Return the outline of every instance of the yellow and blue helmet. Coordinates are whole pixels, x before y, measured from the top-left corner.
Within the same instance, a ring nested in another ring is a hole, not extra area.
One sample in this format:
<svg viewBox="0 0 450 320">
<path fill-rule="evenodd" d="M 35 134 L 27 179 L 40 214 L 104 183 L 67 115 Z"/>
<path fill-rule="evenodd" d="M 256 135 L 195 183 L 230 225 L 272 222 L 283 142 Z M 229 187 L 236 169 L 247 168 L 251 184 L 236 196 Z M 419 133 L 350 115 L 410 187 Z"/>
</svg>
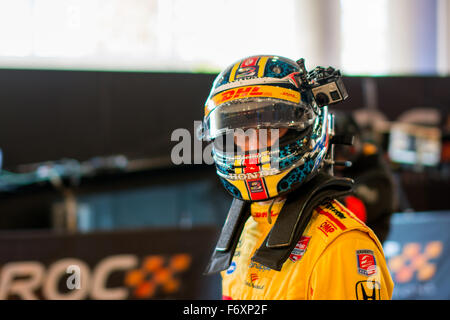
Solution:
<svg viewBox="0 0 450 320">
<path fill-rule="evenodd" d="M 212 152 L 218 175 L 226 190 L 234 197 L 242 200 L 259 201 L 270 199 L 287 193 L 295 189 L 313 177 L 323 166 L 332 130 L 332 118 L 328 113 L 327 107 L 318 107 L 310 90 L 302 90 L 298 76 L 302 72 L 298 64 L 294 61 L 283 57 L 270 55 L 260 55 L 245 58 L 231 65 L 216 77 L 205 105 L 205 115 L 203 123 L 203 137 L 213 143 Z M 288 129 L 275 146 L 252 152 L 240 152 L 234 143 L 231 148 L 224 147 L 230 142 L 227 137 L 237 129 L 247 130 L 252 128 L 272 130 L 284 128 Z"/>
</svg>

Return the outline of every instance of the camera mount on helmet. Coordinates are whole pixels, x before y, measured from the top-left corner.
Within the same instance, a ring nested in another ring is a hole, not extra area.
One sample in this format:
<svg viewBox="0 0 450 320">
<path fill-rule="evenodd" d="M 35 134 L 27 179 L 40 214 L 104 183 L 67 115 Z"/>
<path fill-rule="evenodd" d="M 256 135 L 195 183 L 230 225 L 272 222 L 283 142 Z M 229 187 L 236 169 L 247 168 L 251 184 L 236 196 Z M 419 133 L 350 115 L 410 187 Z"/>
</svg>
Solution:
<svg viewBox="0 0 450 320">
<path fill-rule="evenodd" d="M 344 100 L 349 96 L 342 80 L 341 72 L 331 67 L 325 68 L 319 66 L 308 72 L 305 66 L 305 62 L 304 57 L 296 61 L 300 70 L 296 76 L 302 90 L 309 92 L 314 97 L 317 107 L 322 107 L 338 103 Z M 324 163 L 327 167 L 329 173 L 333 175 L 333 165 L 348 167 L 352 165 L 350 161 L 345 161 L 343 162 L 334 160 L 334 144 L 340 144 L 353 145 L 353 136 L 348 136 L 336 135 L 333 124 L 332 132 L 331 145 L 330 149 L 325 158 Z"/>
<path fill-rule="evenodd" d="M 296 61 L 300 69 L 298 76 L 299 84 L 306 90 L 311 91 L 318 106 L 322 107 L 326 105 L 334 104 L 344 100 L 349 96 L 343 83 L 340 71 L 330 67 L 326 68 L 318 67 L 308 72 L 305 67 L 305 62 L 303 58 Z"/>
</svg>

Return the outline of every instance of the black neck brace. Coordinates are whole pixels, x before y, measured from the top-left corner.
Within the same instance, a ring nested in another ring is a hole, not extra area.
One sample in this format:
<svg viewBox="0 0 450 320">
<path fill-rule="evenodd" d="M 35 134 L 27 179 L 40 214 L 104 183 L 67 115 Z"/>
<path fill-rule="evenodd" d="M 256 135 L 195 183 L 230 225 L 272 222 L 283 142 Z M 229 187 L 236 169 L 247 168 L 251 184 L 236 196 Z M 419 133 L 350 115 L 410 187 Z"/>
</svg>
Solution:
<svg viewBox="0 0 450 320">
<path fill-rule="evenodd" d="M 283 265 L 296 245 L 296 241 L 301 237 L 311 217 L 313 210 L 319 205 L 329 199 L 333 199 L 351 193 L 353 181 L 347 178 L 338 178 L 322 172 L 296 190 L 289 194 L 274 225 L 266 238 L 260 248 L 256 250 L 252 260 L 272 269 L 280 271 Z M 237 244 L 245 223 L 250 215 L 250 202 L 234 199 L 223 227 L 217 244 L 204 274 L 210 274 L 226 270 L 229 266 L 233 257 Z"/>
</svg>

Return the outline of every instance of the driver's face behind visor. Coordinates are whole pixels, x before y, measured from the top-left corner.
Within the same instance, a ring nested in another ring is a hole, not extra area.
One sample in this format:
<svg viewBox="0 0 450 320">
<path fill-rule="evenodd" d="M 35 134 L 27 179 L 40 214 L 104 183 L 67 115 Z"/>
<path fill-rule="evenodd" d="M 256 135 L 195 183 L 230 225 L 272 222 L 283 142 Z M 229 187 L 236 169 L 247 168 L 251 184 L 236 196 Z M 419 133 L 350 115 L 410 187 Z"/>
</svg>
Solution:
<svg viewBox="0 0 450 320">
<path fill-rule="evenodd" d="M 257 129 L 252 128 L 244 130 L 237 129 L 233 130 L 234 144 L 239 148 L 241 152 L 248 152 L 260 150 L 265 150 L 269 147 L 273 146 L 277 141 L 286 134 L 288 130 L 287 128 L 271 129 Z"/>
</svg>

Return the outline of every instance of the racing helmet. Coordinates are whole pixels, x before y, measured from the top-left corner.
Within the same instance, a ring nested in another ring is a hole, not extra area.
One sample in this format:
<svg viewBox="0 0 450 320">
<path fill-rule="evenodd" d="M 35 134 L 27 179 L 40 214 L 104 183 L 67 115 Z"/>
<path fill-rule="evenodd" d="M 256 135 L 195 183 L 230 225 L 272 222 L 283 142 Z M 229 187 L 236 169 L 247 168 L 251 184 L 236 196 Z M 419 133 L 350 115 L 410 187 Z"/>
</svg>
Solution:
<svg viewBox="0 0 450 320">
<path fill-rule="evenodd" d="M 328 106 L 318 107 L 311 90 L 302 90 L 300 75 L 302 71 L 297 62 L 280 56 L 268 55 L 259 55 L 245 58 L 232 64 L 217 76 L 205 104 L 205 112 L 201 136 L 205 141 L 212 141 L 212 156 L 215 163 L 217 173 L 226 190 L 235 198 L 250 201 L 261 201 L 277 197 L 296 189 L 314 176 L 323 166 L 328 147 L 330 134 L 332 130 L 332 117 L 328 113 Z M 229 148 L 230 135 L 237 130 L 260 129 L 272 130 L 286 128 L 287 133 L 280 137 L 275 146 L 240 153 L 235 143 Z"/>
</svg>

